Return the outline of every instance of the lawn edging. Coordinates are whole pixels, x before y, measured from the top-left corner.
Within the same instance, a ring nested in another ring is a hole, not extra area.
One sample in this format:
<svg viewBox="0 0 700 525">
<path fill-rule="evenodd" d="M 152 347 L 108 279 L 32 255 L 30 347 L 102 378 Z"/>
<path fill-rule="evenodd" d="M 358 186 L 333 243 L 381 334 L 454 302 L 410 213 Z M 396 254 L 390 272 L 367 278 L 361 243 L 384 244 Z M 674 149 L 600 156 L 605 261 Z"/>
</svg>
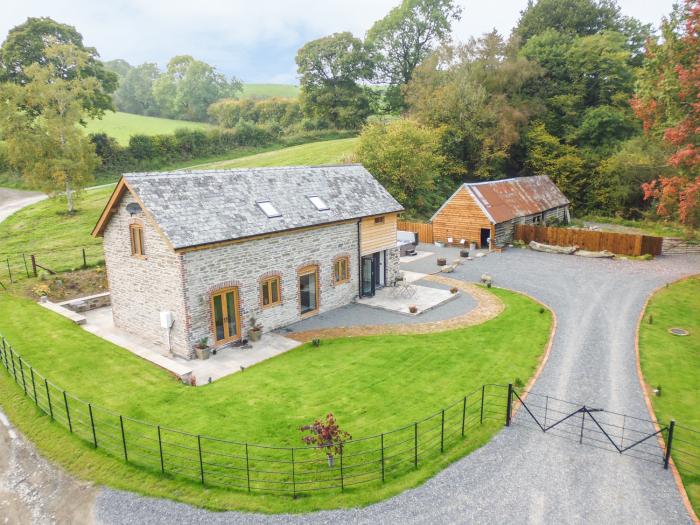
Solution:
<svg viewBox="0 0 700 525">
<path fill-rule="evenodd" d="M 650 302 L 655 295 L 660 291 L 670 285 L 675 284 L 697 277 L 697 275 L 689 275 L 679 279 L 660 285 L 649 293 L 638 318 L 635 336 L 635 356 L 637 376 L 641 387 L 646 407 L 654 426 L 655 431 L 658 432 L 657 439 L 661 448 L 665 450 L 666 446 L 651 400 L 642 370 L 641 365 L 639 342 L 641 325 Z M 700 525 L 700 520 L 695 512 L 673 458 L 671 457 L 669 463 L 674 480 L 690 518 L 696 525 Z"/>
</svg>

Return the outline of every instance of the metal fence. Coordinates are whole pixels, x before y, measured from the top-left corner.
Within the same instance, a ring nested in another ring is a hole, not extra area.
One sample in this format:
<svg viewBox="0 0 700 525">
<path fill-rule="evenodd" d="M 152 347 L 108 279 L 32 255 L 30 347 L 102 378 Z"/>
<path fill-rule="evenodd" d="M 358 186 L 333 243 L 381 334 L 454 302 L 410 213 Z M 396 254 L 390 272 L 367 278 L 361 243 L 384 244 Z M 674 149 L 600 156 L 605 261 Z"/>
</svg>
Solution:
<svg viewBox="0 0 700 525">
<path fill-rule="evenodd" d="M 190 433 L 130 418 L 79 399 L 49 381 L 26 362 L 2 336 L 0 350 L 0 362 L 26 395 L 50 418 L 93 446 L 127 462 L 155 472 L 197 482 L 206 485 L 251 492 L 281 493 L 293 496 L 321 491 L 342 491 L 357 486 L 382 483 L 415 470 L 453 448 L 471 443 L 474 438 L 481 437 L 509 420 L 508 387 L 494 384 L 485 385 L 429 416 L 396 429 L 372 436 L 345 441 L 340 454 L 329 460 L 323 450 L 316 447 L 278 447 L 228 440 Z"/>
</svg>

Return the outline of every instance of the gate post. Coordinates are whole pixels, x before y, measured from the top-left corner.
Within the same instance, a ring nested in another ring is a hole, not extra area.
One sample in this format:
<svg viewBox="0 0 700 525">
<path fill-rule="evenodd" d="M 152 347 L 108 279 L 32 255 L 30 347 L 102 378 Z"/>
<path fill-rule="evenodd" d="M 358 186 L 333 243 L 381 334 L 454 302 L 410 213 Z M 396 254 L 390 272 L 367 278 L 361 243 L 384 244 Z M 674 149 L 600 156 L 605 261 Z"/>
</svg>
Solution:
<svg viewBox="0 0 700 525">
<path fill-rule="evenodd" d="M 511 421 L 512 403 L 513 387 L 512 383 L 509 383 L 508 386 L 507 410 L 506 416 L 506 420 L 505 422 L 506 426 L 510 426 Z"/>
<path fill-rule="evenodd" d="M 668 469 L 669 464 L 671 456 L 672 446 L 675 424 L 675 420 L 671 420 L 668 429 L 668 436 L 666 450 L 664 458 L 664 469 Z"/>
</svg>

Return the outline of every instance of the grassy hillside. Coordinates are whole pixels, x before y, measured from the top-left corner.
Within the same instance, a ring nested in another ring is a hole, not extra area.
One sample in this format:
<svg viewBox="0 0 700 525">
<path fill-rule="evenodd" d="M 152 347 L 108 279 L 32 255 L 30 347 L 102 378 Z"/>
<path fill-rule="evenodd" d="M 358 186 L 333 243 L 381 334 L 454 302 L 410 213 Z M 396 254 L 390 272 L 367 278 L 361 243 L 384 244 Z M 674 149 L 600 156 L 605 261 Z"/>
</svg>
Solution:
<svg viewBox="0 0 700 525">
<path fill-rule="evenodd" d="M 177 129 L 183 128 L 196 129 L 207 129 L 211 127 L 209 124 L 145 116 L 119 112 L 107 112 L 102 119 L 93 120 L 88 123 L 87 128 L 87 133 L 105 133 L 115 138 L 123 145 L 127 145 L 131 135 L 138 134 L 152 135 L 173 133 Z"/>
<path fill-rule="evenodd" d="M 310 143 L 252 155 L 236 159 L 204 164 L 195 166 L 199 169 L 218 169 L 252 167 L 331 164 L 341 163 L 352 154 L 357 143 L 358 138 L 348 138 Z"/>
<path fill-rule="evenodd" d="M 299 86 L 288 84 L 243 84 L 243 92 L 241 96 L 245 98 L 263 98 L 280 97 L 293 98 L 299 96 Z"/>
</svg>

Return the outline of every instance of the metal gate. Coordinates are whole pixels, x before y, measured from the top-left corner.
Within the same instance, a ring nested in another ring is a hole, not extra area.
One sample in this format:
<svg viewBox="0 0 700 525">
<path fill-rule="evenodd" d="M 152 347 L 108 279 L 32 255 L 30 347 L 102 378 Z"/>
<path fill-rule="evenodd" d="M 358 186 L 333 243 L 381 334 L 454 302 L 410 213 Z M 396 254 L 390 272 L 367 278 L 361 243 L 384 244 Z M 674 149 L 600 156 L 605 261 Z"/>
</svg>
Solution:
<svg viewBox="0 0 700 525">
<path fill-rule="evenodd" d="M 520 425 L 529 426 L 544 433 L 553 434 L 561 438 L 576 441 L 580 444 L 597 447 L 661 465 L 668 469 L 672 449 L 675 421 L 671 421 L 668 425 L 657 425 L 654 421 L 563 400 L 550 396 L 531 392 L 518 394 L 511 386 L 509 390 L 509 407 L 506 424 L 516 423 Z"/>
</svg>

